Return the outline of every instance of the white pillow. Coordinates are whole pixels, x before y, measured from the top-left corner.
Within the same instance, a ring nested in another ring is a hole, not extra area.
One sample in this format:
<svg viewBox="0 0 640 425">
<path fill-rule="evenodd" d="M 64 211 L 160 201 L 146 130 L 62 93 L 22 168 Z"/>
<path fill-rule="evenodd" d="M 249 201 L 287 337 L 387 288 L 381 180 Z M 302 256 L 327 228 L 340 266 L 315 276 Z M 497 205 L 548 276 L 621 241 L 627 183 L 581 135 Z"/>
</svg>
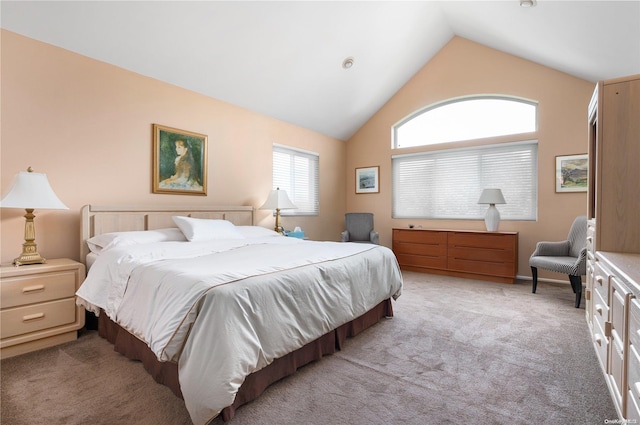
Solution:
<svg viewBox="0 0 640 425">
<path fill-rule="evenodd" d="M 269 229 L 259 226 L 236 226 L 236 228 L 245 238 L 249 238 L 271 236 L 280 236 L 280 234 L 273 230 Z"/>
<path fill-rule="evenodd" d="M 159 230 L 137 231 L 114 232 L 97 235 L 87 240 L 88 246 L 91 252 L 98 253 L 102 251 L 116 246 L 173 241 L 186 241 L 184 234 L 177 228 L 157 229 Z"/>
<path fill-rule="evenodd" d="M 173 220 L 185 236 L 190 241 L 203 241 L 225 239 L 243 239 L 244 237 L 230 221 L 213 219 L 202 219 L 179 216 L 172 216 Z"/>
</svg>

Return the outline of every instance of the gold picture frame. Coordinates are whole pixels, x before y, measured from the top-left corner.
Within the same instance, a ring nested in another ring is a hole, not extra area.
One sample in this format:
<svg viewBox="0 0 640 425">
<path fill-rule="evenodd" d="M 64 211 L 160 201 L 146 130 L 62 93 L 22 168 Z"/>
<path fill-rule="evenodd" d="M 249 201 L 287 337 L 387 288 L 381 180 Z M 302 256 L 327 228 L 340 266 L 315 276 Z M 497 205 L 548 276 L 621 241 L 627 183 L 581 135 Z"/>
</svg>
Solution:
<svg viewBox="0 0 640 425">
<path fill-rule="evenodd" d="M 578 154 L 574 155 L 570 155 L 556 156 L 556 176 L 555 180 L 556 184 L 555 192 L 586 192 L 588 187 L 588 154 Z"/>
<path fill-rule="evenodd" d="M 363 167 L 355 169 L 356 185 L 355 194 L 375 193 L 379 193 L 379 166 L 371 166 L 369 167 Z"/>
<path fill-rule="evenodd" d="M 206 135 L 165 126 L 153 123 L 153 155 L 152 188 L 153 193 L 166 194 L 207 195 L 207 143 L 208 139 Z"/>
</svg>

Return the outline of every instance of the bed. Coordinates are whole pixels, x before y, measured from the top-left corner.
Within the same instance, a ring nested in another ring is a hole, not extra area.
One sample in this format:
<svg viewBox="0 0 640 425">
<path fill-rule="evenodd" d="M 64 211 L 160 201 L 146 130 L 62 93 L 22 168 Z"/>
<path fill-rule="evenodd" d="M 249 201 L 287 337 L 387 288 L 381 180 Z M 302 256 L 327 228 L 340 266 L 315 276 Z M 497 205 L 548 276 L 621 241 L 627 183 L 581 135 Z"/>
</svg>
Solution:
<svg viewBox="0 0 640 425">
<path fill-rule="evenodd" d="M 114 344 L 115 350 L 133 359 L 140 360 L 151 375 L 183 399 L 194 425 L 207 424 L 219 415 L 225 420 L 231 419 L 239 406 L 256 398 L 271 384 L 306 364 L 341 349 L 343 341 L 393 314 L 392 301 L 401 295 L 402 277 L 395 257 L 389 249 L 380 245 L 310 241 L 284 237 L 254 224 L 253 208 L 245 206 L 195 208 L 185 207 L 100 207 L 88 205 L 82 208 L 81 257 L 89 269 L 87 278 L 78 291 L 77 303 L 98 316 L 100 334 Z"/>
</svg>

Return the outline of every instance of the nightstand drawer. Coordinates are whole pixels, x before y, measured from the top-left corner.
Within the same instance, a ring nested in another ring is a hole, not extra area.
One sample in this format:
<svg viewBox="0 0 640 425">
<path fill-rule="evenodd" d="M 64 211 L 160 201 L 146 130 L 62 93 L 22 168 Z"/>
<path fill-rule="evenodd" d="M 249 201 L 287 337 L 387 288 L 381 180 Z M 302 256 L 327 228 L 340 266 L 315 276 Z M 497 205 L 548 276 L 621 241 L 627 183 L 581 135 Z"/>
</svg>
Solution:
<svg viewBox="0 0 640 425">
<path fill-rule="evenodd" d="M 55 301 L 3 310 L 0 314 L 1 326 L 1 339 L 72 323 L 76 321 L 76 313 L 75 298 L 69 298 Z"/>
<path fill-rule="evenodd" d="M 64 271 L 38 274 L 8 278 L 2 280 L 1 291 L 1 300 L 0 304 L 2 309 L 18 306 L 65 298 L 73 297 L 75 293 L 76 283 L 76 270 Z"/>
</svg>

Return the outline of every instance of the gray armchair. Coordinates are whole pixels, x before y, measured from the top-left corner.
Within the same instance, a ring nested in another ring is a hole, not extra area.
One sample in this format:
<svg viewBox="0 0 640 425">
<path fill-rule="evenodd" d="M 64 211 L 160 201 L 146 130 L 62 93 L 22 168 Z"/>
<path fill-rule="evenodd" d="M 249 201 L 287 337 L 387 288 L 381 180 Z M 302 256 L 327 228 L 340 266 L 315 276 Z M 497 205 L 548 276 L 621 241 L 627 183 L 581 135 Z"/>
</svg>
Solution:
<svg viewBox="0 0 640 425">
<path fill-rule="evenodd" d="M 581 276 L 586 275 L 586 249 L 587 220 L 586 216 L 579 216 L 574 220 L 566 240 L 558 242 L 538 242 L 535 250 L 531 256 L 529 262 L 532 272 L 533 284 L 532 289 L 532 293 L 536 293 L 537 283 L 537 268 L 540 268 L 568 275 L 573 291 L 576 295 L 575 303 L 575 307 L 579 309 L 582 293 L 582 281 Z"/>
<path fill-rule="evenodd" d="M 345 228 L 346 230 L 341 233 L 341 242 L 354 242 L 379 244 L 379 234 L 374 229 L 374 221 L 372 213 L 347 213 L 345 216 Z"/>
</svg>

